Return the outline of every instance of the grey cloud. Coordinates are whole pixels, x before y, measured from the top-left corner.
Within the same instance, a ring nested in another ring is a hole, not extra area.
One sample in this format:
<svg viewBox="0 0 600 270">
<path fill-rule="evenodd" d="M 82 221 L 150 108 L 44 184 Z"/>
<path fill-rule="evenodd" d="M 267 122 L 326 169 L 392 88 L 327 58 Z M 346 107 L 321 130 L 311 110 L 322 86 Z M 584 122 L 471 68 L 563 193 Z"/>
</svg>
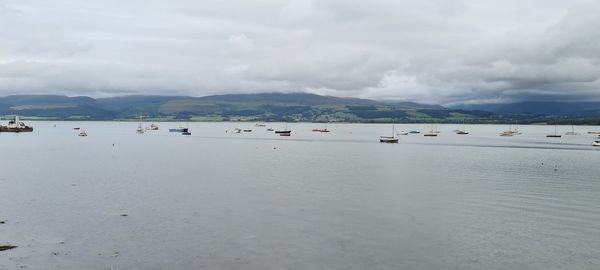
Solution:
<svg viewBox="0 0 600 270">
<path fill-rule="evenodd" d="M 320 94 L 439 103 L 469 103 L 531 99 L 600 99 L 600 33 L 595 29 L 600 23 L 600 4 L 581 0 L 554 1 L 422 0 L 313 0 L 195 1 L 189 0 L 167 1 L 133 1 L 17 0 L 0 2 L 0 81 L 0 95 L 20 93 L 45 93 L 104 96 L 124 94 L 159 94 L 198 95 L 271 91 L 306 91 Z"/>
</svg>

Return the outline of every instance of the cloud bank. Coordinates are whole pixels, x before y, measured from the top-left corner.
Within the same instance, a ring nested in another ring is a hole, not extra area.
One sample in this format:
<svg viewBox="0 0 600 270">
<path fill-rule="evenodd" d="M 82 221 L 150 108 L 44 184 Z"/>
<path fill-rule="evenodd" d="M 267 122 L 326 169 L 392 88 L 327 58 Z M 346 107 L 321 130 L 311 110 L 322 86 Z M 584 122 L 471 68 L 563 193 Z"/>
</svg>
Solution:
<svg viewBox="0 0 600 270">
<path fill-rule="evenodd" d="M 552 1 L 532 0 L 493 1 L 489 0 L 373 0 L 369 1 L 349 0 L 215 0 L 131 1 L 26 0 L 0 1 L 0 95 L 19 94 L 52 94 L 109 96 L 130 94 L 203 95 L 230 93 L 275 92 L 300 92 L 379 99 L 406 100 L 441 104 L 500 102 L 528 100 L 600 100 L 600 30 L 600 2 L 577 0 Z"/>
</svg>

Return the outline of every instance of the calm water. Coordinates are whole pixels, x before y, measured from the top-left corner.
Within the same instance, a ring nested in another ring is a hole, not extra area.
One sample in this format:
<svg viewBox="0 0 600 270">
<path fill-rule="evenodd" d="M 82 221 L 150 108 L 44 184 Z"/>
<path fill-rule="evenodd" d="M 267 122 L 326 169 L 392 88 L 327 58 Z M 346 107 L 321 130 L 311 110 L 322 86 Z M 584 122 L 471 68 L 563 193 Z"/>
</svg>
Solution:
<svg viewBox="0 0 600 270">
<path fill-rule="evenodd" d="M 138 123 L 86 122 L 30 122 L 36 130 L 29 134 L 0 134 L 0 221 L 0 244 L 14 244 L 19 248 L 0 252 L 0 269 L 190 269 L 600 269 L 600 150 L 590 146 L 594 136 L 585 133 L 600 127 L 575 127 L 583 135 L 555 139 L 545 138 L 545 134 L 554 132 L 554 126 L 520 126 L 523 136 L 498 137 L 507 126 L 466 126 L 471 135 L 461 136 L 451 133 L 458 125 L 439 125 L 440 137 L 429 138 L 418 135 L 402 136 L 399 145 L 380 144 L 377 136 L 391 133 L 391 125 L 330 124 L 331 133 L 312 133 L 313 124 L 289 124 L 293 137 L 279 137 L 252 124 L 228 123 L 191 123 L 192 137 L 167 132 L 178 123 L 159 123 L 161 130 L 139 135 L 134 132 Z M 397 129 L 429 130 L 429 125 L 396 125 Z M 252 133 L 235 134 L 230 131 L 235 127 L 254 129 Z M 89 137 L 77 137 L 76 125 L 87 131 Z M 276 129 L 285 127 L 280 123 L 268 125 Z M 558 127 L 560 132 L 570 131 L 570 127 Z"/>
</svg>

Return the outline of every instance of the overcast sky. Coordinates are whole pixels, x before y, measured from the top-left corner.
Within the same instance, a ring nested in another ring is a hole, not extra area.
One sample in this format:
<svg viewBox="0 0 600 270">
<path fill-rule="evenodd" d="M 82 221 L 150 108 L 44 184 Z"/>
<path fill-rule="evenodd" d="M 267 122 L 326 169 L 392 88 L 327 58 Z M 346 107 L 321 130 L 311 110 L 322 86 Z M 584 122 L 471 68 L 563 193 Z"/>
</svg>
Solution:
<svg viewBox="0 0 600 270">
<path fill-rule="evenodd" d="M 379 99 L 392 99 L 444 104 L 494 102 L 522 100 L 587 100 L 600 98 L 600 1 L 564 0 L 428 0 L 126 0 L 0 0 L 0 95 L 19 94 L 54 94 L 104 96 L 136 94 L 193 95 L 260 92 L 300 92 Z"/>
</svg>

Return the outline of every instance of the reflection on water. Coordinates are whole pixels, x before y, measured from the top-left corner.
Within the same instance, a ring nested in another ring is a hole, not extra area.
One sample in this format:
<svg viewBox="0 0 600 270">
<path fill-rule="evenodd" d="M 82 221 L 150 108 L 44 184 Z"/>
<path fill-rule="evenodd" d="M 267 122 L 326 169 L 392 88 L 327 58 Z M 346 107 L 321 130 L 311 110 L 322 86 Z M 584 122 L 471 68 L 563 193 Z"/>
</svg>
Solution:
<svg viewBox="0 0 600 270">
<path fill-rule="evenodd" d="M 600 222 L 599 150 L 590 145 L 595 135 L 564 136 L 558 139 L 545 137 L 555 127 L 537 126 L 520 126 L 521 135 L 510 137 L 497 136 L 506 127 L 490 125 L 466 126 L 471 135 L 461 136 L 452 133 L 456 126 L 439 124 L 440 136 L 428 139 L 421 134 L 402 136 L 398 145 L 379 144 L 379 135 L 389 135 L 390 125 L 329 124 L 330 133 L 311 132 L 313 124 L 288 124 L 292 137 L 279 137 L 265 128 L 283 129 L 284 123 L 269 124 L 265 127 L 254 127 L 252 123 L 190 123 L 191 136 L 168 133 L 168 127 L 178 127 L 179 123 L 159 123 L 161 130 L 136 134 L 137 123 L 77 122 L 33 122 L 35 130 L 32 134 L 1 134 L 0 215 L 0 244 L 18 245 L 16 249 L 0 252 L 0 269 L 119 269 L 600 269 Z M 396 129 L 428 131 L 429 125 L 396 125 Z M 250 133 L 233 134 L 234 127 L 254 129 Z M 90 136 L 78 138 L 75 126 L 82 127 Z M 576 132 L 583 133 L 600 127 L 586 127 Z M 558 130 L 570 131 L 570 126 Z"/>
</svg>

